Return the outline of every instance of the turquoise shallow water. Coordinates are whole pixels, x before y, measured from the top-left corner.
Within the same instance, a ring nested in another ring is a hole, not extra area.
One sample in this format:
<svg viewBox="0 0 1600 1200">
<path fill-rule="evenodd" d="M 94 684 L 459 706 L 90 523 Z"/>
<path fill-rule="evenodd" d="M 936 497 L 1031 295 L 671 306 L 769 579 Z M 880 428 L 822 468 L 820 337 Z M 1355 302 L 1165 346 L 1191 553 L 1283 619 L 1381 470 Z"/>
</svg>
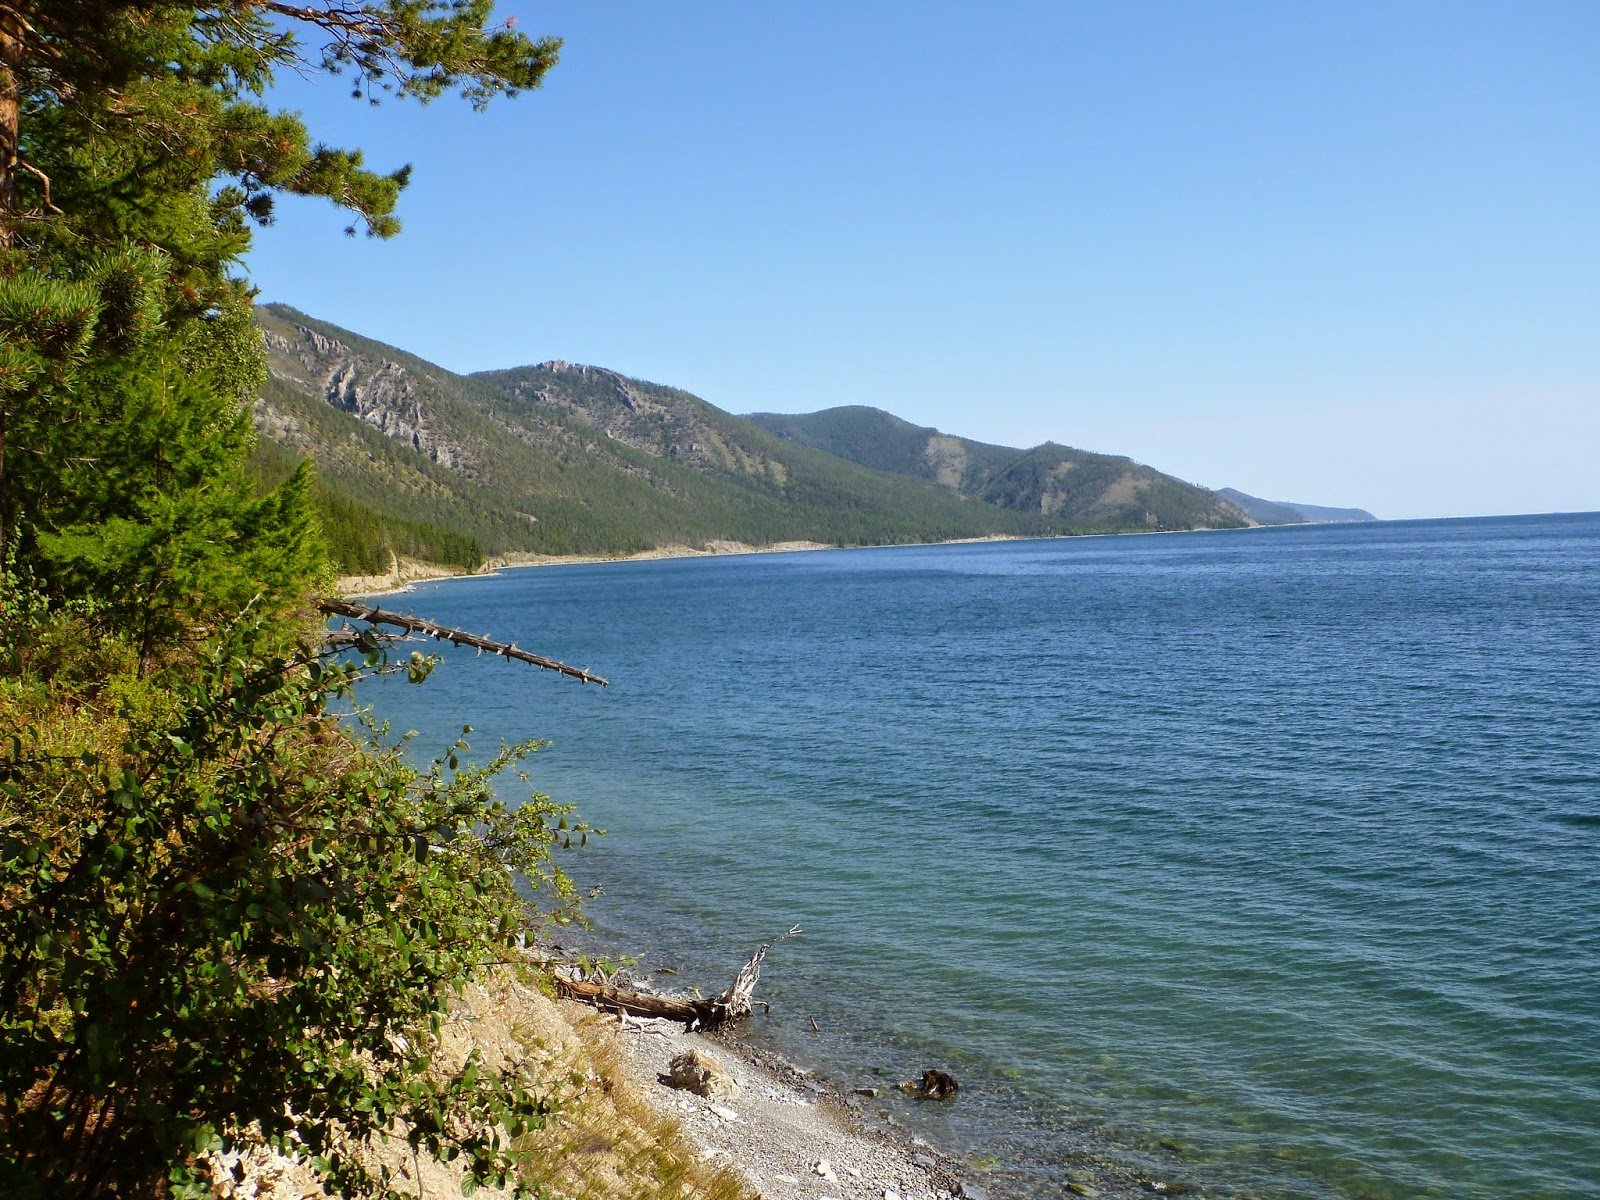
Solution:
<svg viewBox="0 0 1600 1200">
<path fill-rule="evenodd" d="M 592 668 L 615 681 L 606 691 L 453 651 L 429 685 L 373 688 L 378 711 L 437 747 L 470 721 L 480 746 L 538 734 L 555 740 L 533 763 L 534 782 L 611 832 L 571 865 L 606 891 L 590 908 L 605 937 L 719 987 L 751 946 L 799 922 L 806 933 L 774 951 L 760 991 L 775 1007 L 752 1031 L 850 1087 L 946 1066 L 967 1084 L 954 1106 L 900 1111 L 932 1137 L 999 1162 L 995 1191 L 1057 1196 L 1075 1154 L 1098 1149 L 1211 1194 L 1272 1197 L 1578 1197 L 1600 1187 L 1600 515 L 1578 515 L 906 548 L 546 568 L 426 586 L 395 604 Z"/>
</svg>

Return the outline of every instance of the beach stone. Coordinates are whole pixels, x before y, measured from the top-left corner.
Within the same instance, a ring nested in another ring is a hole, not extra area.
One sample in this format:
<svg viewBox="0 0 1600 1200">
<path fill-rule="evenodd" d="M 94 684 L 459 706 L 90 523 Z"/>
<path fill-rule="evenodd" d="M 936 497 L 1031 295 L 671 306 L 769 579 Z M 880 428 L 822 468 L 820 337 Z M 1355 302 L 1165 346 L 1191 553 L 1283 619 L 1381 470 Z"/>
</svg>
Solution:
<svg viewBox="0 0 1600 1200">
<path fill-rule="evenodd" d="M 1067 1186 L 1069 1191 L 1076 1195 L 1087 1197 L 1095 1197 L 1099 1195 L 1098 1189 L 1087 1183 L 1074 1180 L 1069 1182 Z"/>
<path fill-rule="evenodd" d="M 689 1049 L 675 1056 L 670 1062 L 666 1082 L 672 1087 L 689 1091 L 707 1098 L 733 1098 L 739 1094 L 740 1089 L 725 1069 L 711 1057 L 695 1049 Z"/>
<path fill-rule="evenodd" d="M 987 1192 L 980 1186 L 967 1182 L 963 1182 L 958 1185 L 957 1195 L 964 1200 L 987 1200 Z"/>
</svg>

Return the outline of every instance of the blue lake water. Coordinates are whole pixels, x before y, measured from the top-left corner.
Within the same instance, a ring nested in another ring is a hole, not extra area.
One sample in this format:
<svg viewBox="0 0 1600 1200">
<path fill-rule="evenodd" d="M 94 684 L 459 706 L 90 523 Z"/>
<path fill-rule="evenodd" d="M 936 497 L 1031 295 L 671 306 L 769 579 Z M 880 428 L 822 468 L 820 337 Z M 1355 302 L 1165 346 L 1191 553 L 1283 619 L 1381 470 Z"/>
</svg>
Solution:
<svg viewBox="0 0 1600 1200">
<path fill-rule="evenodd" d="M 454 650 L 427 686 L 375 686 L 367 697 L 425 750 L 444 745 L 469 721 L 480 748 L 537 735 L 554 740 L 531 764 L 535 784 L 610 832 L 567 863 L 605 894 L 589 907 L 604 937 L 709 988 L 723 986 L 750 948 L 798 922 L 806 932 L 773 950 L 759 993 L 774 1005 L 750 1031 L 851 1089 L 948 1068 L 965 1086 L 953 1105 L 887 1103 L 896 1118 L 992 1167 L 996 1193 L 1061 1196 L 1067 1169 L 1096 1153 L 1212 1195 L 1322 1198 L 1591 1196 L 1600 1186 L 1600 514 L 896 548 L 542 568 L 424 586 L 388 603 L 592 668 L 614 682 L 605 690 Z"/>
</svg>

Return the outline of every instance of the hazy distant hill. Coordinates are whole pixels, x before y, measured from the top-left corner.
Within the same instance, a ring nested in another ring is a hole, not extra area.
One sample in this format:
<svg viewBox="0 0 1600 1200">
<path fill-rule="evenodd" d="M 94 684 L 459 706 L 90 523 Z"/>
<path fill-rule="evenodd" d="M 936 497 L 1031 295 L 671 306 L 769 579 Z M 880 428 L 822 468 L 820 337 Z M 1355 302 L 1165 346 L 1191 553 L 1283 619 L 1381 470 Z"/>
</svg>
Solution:
<svg viewBox="0 0 1600 1200">
<path fill-rule="evenodd" d="M 1027 450 L 982 443 L 917 426 L 876 408 L 851 406 L 798 415 L 754 413 L 748 419 L 785 438 L 875 469 L 916 477 L 953 492 L 1021 513 L 1035 514 L 1081 527 L 1172 529 L 1243 526 L 1250 523 L 1245 514 L 1218 495 L 1122 457 L 1079 450 L 1049 442 Z"/>
<path fill-rule="evenodd" d="M 1353 523 L 1377 521 L 1379 517 L 1367 510 L 1358 508 L 1332 507 L 1296 502 L 1283 502 L 1304 515 L 1309 521 L 1319 523 Z"/>
<path fill-rule="evenodd" d="M 1221 488 L 1217 493 L 1229 500 L 1260 524 L 1329 523 L 1346 523 L 1376 521 L 1375 515 L 1365 509 L 1332 507 L 1291 502 L 1265 500 L 1231 488 Z"/>
<path fill-rule="evenodd" d="M 869 409 L 861 427 L 885 440 L 875 456 L 841 435 L 837 447 L 815 446 L 721 410 L 690 394 L 600 368 L 557 362 L 463 376 L 279 304 L 258 309 L 271 372 L 257 405 L 258 469 L 266 480 L 284 476 L 303 455 L 316 461 L 324 524 L 344 566 L 356 570 L 383 569 L 391 552 L 466 565 L 500 553 L 625 554 L 668 545 L 734 541 L 756 546 L 788 541 L 881 544 L 973 537 L 1241 525 L 1245 516 L 1219 497 L 1123 459 L 1046 445 L 1025 452 L 947 437 Z"/>
</svg>

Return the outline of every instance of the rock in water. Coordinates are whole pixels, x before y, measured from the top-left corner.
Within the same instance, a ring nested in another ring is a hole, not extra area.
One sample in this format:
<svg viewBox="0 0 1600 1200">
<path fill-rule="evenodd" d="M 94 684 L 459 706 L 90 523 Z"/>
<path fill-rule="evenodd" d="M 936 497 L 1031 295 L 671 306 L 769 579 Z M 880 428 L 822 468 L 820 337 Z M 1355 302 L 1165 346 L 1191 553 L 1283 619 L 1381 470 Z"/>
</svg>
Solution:
<svg viewBox="0 0 1600 1200">
<path fill-rule="evenodd" d="M 708 1055 L 690 1048 L 670 1060 L 667 1081 L 671 1087 L 690 1091 L 707 1098 L 732 1098 L 738 1095 L 740 1089 L 725 1069 Z"/>
<path fill-rule="evenodd" d="M 951 1075 L 942 1071 L 930 1068 L 923 1071 L 922 1080 L 915 1093 L 918 1099 L 935 1099 L 942 1100 L 954 1097 L 959 1090 L 959 1082 Z"/>
</svg>

